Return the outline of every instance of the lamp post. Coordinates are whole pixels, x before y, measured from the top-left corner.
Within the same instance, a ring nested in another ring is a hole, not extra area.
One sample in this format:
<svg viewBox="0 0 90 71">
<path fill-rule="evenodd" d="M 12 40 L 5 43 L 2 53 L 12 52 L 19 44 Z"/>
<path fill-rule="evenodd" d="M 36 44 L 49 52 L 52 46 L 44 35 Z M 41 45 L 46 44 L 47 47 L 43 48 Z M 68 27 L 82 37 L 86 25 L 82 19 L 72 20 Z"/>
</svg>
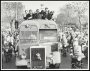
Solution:
<svg viewBox="0 0 90 71">
<path fill-rule="evenodd" d="M 16 21 L 17 19 L 17 1 L 16 3 Z"/>
<path fill-rule="evenodd" d="M 16 7 L 15 16 L 15 23 L 14 21 L 15 25 L 15 32 L 19 31 L 18 30 L 18 23 L 19 25 L 18 18 L 18 2 L 15 2 Z"/>
</svg>

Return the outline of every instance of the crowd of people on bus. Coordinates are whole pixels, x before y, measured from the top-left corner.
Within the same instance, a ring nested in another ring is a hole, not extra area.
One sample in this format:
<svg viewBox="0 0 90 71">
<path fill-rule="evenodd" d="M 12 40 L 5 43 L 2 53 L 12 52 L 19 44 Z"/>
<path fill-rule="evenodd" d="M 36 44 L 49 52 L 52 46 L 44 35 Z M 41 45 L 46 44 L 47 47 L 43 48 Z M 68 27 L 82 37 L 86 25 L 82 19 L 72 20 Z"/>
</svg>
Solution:
<svg viewBox="0 0 90 71">
<path fill-rule="evenodd" d="M 23 17 L 25 21 L 26 20 L 37 19 L 46 19 L 51 20 L 53 16 L 54 12 L 54 11 L 47 10 L 49 9 L 46 7 L 45 10 L 41 10 L 41 11 L 38 9 L 37 8 L 35 12 L 34 12 L 30 9 L 28 13 L 28 10 L 25 10 L 25 13 Z"/>
</svg>

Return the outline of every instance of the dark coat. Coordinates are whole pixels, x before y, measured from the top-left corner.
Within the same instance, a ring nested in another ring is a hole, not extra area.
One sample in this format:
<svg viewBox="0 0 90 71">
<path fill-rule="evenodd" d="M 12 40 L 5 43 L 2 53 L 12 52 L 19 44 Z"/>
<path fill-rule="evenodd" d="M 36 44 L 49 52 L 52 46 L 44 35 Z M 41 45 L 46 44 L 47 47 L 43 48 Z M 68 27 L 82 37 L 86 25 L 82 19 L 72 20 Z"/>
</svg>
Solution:
<svg viewBox="0 0 90 71">
<path fill-rule="evenodd" d="M 31 17 L 33 16 L 31 14 L 27 14 L 26 17 L 27 20 L 30 16 Z"/>
<path fill-rule="evenodd" d="M 40 13 L 35 13 L 34 15 L 34 19 L 39 19 L 40 17 Z"/>
<path fill-rule="evenodd" d="M 54 15 L 52 13 L 48 13 L 47 18 L 48 20 L 52 19 L 52 15 Z"/>
</svg>

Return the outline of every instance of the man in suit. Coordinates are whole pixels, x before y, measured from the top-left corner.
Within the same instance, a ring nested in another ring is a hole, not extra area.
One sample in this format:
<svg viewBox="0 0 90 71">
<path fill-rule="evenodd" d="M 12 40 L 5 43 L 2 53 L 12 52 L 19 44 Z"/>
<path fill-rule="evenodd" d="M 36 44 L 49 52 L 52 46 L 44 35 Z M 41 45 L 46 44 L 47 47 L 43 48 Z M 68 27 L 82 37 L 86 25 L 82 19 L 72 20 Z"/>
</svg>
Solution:
<svg viewBox="0 0 90 71">
<path fill-rule="evenodd" d="M 49 12 L 48 11 L 47 19 L 50 20 L 51 20 L 53 15 L 53 11 Z"/>
<path fill-rule="evenodd" d="M 28 14 L 26 16 L 27 19 L 29 20 L 33 19 L 32 18 L 33 13 L 31 9 L 30 9 Z"/>
<path fill-rule="evenodd" d="M 40 19 L 40 13 L 39 9 L 36 9 L 36 11 L 34 15 L 35 20 L 36 19 Z"/>
<path fill-rule="evenodd" d="M 26 14 L 27 16 L 28 12 L 26 9 L 25 12 L 23 16 L 24 20 L 27 20 Z"/>
<path fill-rule="evenodd" d="M 48 8 L 46 6 L 45 10 L 41 10 L 40 14 L 42 14 L 42 19 L 47 19 L 48 13 Z"/>
<path fill-rule="evenodd" d="M 45 11 L 45 19 L 47 19 L 48 15 L 48 8 L 46 6 Z"/>
</svg>

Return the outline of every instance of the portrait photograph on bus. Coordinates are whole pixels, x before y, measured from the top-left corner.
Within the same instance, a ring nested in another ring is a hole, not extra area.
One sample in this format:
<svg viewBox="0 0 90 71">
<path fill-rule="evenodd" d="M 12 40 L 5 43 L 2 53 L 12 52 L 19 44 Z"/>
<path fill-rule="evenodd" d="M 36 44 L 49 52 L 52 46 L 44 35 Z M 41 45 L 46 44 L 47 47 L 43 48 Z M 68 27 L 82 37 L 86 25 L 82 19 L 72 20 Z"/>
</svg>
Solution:
<svg viewBox="0 0 90 71">
<path fill-rule="evenodd" d="M 40 47 L 35 48 L 31 47 L 31 68 L 34 69 L 45 69 L 45 48 L 38 48 Z"/>
</svg>

